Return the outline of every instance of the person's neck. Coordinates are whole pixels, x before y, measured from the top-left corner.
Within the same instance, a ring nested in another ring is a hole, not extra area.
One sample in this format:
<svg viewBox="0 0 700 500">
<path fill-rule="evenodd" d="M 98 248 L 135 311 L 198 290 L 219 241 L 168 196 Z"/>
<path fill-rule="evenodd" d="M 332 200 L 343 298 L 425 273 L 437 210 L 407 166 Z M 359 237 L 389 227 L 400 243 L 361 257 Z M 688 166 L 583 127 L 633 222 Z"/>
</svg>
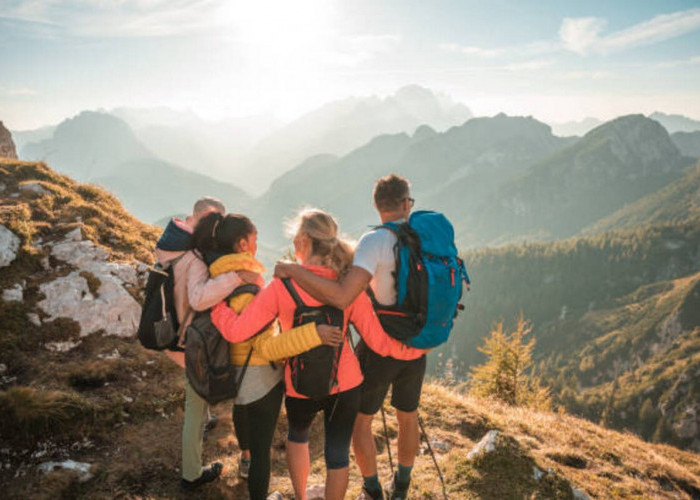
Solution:
<svg viewBox="0 0 700 500">
<path fill-rule="evenodd" d="M 319 256 L 315 255 L 311 255 L 313 256 L 310 256 L 302 262 L 302 265 L 309 266 L 322 266 L 323 264 L 323 258 Z"/>
<path fill-rule="evenodd" d="M 407 218 L 406 214 L 400 211 L 394 211 L 392 212 L 379 212 L 380 219 L 383 224 L 388 222 L 392 222 Z"/>
</svg>

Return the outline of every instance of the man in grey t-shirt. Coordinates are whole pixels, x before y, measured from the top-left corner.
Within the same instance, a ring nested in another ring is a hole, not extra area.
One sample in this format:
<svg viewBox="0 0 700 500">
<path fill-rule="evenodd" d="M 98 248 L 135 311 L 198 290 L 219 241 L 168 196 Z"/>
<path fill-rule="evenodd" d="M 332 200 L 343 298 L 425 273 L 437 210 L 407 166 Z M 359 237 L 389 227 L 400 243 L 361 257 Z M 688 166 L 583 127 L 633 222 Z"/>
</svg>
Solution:
<svg viewBox="0 0 700 500">
<path fill-rule="evenodd" d="M 371 427 L 374 416 L 380 409 L 390 386 L 392 390 L 391 403 L 396 410 L 398 423 L 398 471 L 393 479 L 390 499 L 406 499 L 413 464 L 418 451 L 420 438 L 417 413 L 425 370 L 427 351 L 406 346 L 398 360 L 396 352 L 374 352 L 361 342 L 356 353 L 361 364 L 364 376 L 360 408 L 354 426 L 353 445 L 357 461 L 364 479 L 363 492 L 365 499 L 385 498 L 377 475 L 376 448 Z M 277 277 L 289 277 L 319 301 L 344 309 L 364 290 L 369 286 L 377 302 L 383 305 L 395 305 L 397 297 L 396 283 L 393 274 L 396 270 L 395 247 L 397 240 L 393 232 L 387 229 L 375 228 L 362 236 L 355 251 L 353 265 L 347 274 L 337 282 L 322 278 L 296 264 L 280 263 L 274 268 Z M 393 222 L 406 222 L 415 201 L 410 196 L 409 181 L 393 173 L 376 181 L 373 193 L 374 203 L 382 223 Z"/>
</svg>

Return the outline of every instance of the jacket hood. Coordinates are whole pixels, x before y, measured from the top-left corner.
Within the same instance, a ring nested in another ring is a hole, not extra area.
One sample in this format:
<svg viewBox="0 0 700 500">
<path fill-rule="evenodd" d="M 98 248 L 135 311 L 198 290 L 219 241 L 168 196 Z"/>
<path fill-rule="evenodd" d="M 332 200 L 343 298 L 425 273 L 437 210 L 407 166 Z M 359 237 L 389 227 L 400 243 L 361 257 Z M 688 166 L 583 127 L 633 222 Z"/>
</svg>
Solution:
<svg viewBox="0 0 700 500">
<path fill-rule="evenodd" d="M 183 221 L 174 218 L 170 220 L 163 233 L 156 244 L 156 248 L 167 251 L 185 251 L 189 249 L 190 239 L 192 231 Z"/>
</svg>

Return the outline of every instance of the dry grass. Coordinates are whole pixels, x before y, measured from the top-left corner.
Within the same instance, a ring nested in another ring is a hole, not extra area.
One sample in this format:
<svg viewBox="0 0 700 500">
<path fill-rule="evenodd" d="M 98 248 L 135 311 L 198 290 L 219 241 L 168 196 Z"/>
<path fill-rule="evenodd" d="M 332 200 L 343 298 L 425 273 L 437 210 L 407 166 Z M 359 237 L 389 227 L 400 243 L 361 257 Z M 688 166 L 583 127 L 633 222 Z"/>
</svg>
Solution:
<svg viewBox="0 0 700 500">
<path fill-rule="evenodd" d="M 39 183 L 49 194 L 38 196 L 5 197 L 0 202 L 0 222 L 8 227 L 22 238 L 24 251 L 33 253 L 32 241 L 38 236 L 46 238 L 55 237 L 58 228 L 67 231 L 82 223 L 84 236 L 98 244 L 108 247 L 114 260 L 137 260 L 148 262 L 153 260 L 152 249 L 159 233 L 159 229 L 141 222 L 126 211 L 116 197 L 96 186 L 77 183 L 67 176 L 56 173 L 42 163 L 24 162 L 0 158 L 0 181 L 5 184 L 7 193 L 17 193 L 20 185 L 29 181 Z"/>
</svg>

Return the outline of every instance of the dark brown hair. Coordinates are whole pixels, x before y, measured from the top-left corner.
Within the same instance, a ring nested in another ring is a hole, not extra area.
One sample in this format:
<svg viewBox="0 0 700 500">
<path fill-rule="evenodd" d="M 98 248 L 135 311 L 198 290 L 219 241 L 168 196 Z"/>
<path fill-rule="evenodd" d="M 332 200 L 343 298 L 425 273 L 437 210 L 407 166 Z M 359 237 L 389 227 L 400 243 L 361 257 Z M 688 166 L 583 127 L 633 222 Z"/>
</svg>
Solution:
<svg viewBox="0 0 700 500">
<path fill-rule="evenodd" d="M 373 197 L 376 208 L 381 212 L 388 212 L 400 209 L 402 201 L 408 197 L 409 193 L 410 184 L 408 180 L 396 174 L 390 174 L 376 181 L 373 192 Z"/>
<path fill-rule="evenodd" d="M 225 254 L 232 253 L 237 251 L 236 247 L 240 241 L 246 238 L 256 231 L 255 226 L 249 218 L 240 214 L 228 214 L 224 216 L 217 212 L 214 212 L 209 214 L 200 221 L 194 230 L 190 240 L 190 248 L 196 251 L 201 255 L 213 251 Z"/>
</svg>

